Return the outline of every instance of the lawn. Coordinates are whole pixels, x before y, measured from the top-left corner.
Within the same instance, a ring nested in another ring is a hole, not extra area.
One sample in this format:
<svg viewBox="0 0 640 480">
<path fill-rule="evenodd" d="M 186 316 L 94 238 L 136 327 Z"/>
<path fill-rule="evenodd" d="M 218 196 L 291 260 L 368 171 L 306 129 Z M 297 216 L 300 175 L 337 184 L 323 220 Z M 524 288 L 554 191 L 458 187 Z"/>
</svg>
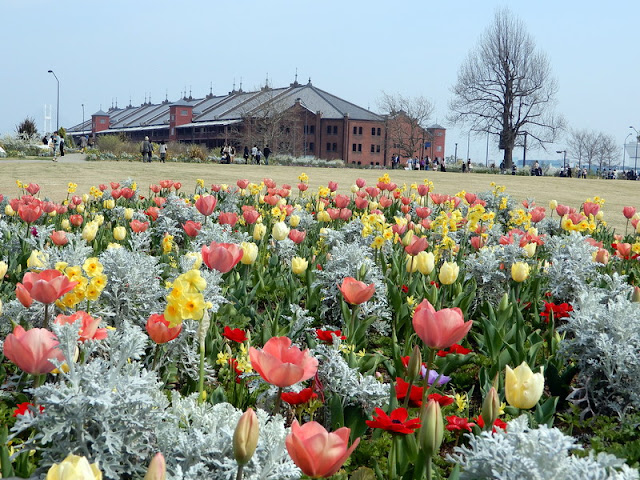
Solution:
<svg viewBox="0 0 640 480">
<path fill-rule="evenodd" d="M 624 205 L 635 205 L 640 197 L 640 183 L 629 181 L 608 181 L 597 179 L 573 179 L 554 177 L 539 177 L 447 172 L 364 169 L 341 169 L 301 167 L 175 163 L 105 162 L 60 163 L 48 162 L 10 163 L 0 162 L 0 193 L 14 197 L 19 191 L 14 180 L 37 183 L 41 186 L 43 195 L 58 201 L 66 197 L 67 184 L 72 181 L 78 184 L 78 192 L 87 192 L 91 186 L 131 178 L 137 181 L 142 193 L 148 185 L 163 179 L 170 179 L 181 182 L 187 191 L 193 190 L 197 178 L 204 179 L 206 185 L 217 183 L 235 184 L 237 179 L 245 178 L 255 182 L 269 176 L 278 183 L 296 184 L 298 175 L 304 171 L 309 177 L 310 188 L 314 189 L 331 181 L 338 182 L 340 191 L 347 191 L 358 177 L 364 178 L 370 186 L 385 172 L 389 173 L 392 180 L 399 185 L 422 181 L 425 177 L 433 182 L 435 191 L 439 193 L 454 194 L 462 190 L 476 193 L 489 190 L 491 182 L 506 186 L 506 192 L 519 201 L 529 199 L 535 200 L 537 204 L 548 207 L 549 200 L 556 199 L 559 203 L 578 208 L 586 199 L 598 196 L 606 200 L 604 207 L 606 221 L 619 231 L 624 231 L 626 222 L 621 212 Z"/>
</svg>

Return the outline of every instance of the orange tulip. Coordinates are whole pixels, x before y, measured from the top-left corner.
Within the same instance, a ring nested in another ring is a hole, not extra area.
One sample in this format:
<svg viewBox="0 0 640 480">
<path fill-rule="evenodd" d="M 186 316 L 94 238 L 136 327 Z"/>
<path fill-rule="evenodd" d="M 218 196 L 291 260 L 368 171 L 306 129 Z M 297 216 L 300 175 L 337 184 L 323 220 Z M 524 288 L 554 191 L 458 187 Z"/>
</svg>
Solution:
<svg viewBox="0 0 640 480">
<path fill-rule="evenodd" d="M 215 269 L 223 273 L 229 272 L 241 259 L 243 255 L 243 251 L 238 245 L 226 243 L 220 243 L 212 242 L 208 248 L 205 244 L 202 247 L 201 252 L 204 263 L 211 269 Z"/>
<path fill-rule="evenodd" d="M 135 219 L 130 222 L 130 226 L 133 232 L 138 233 L 140 233 L 146 231 L 149 226 L 149 222 L 142 222 L 136 219 Z"/>
<path fill-rule="evenodd" d="M 472 321 L 464 322 L 464 318 L 462 312 L 459 308 L 446 308 L 436 311 L 429 301 L 425 299 L 419 304 L 414 313 L 413 318 L 413 326 L 415 331 L 427 346 L 440 350 L 448 348 L 455 343 L 459 343 L 466 335 L 472 326 Z"/>
<path fill-rule="evenodd" d="M 87 340 L 101 340 L 107 338 L 107 328 L 98 328 L 101 321 L 99 317 L 95 318 L 83 311 L 78 311 L 73 314 L 68 316 L 62 315 L 58 315 L 55 320 L 54 323 L 62 325 L 65 324 L 72 324 L 81 319 L 81 327 L 79 333 L 79 340 L 83 342 Z"/>
<path fill-rule="evenodd" d="M 354 305 L 359 305 L 368 301 L 373 295 L 375 291 L 375 284 L 366 285 L 365 283 L 359 281 L 352 277 L 346 277 L 343 281 L 342 285 L 338 287 L 347 303 Z"/>
<path fill-rule="evenodd" d="M 293 461 L 302 471 L 306 475 L 312 478 L 326 478 L 335 474 L 358 445 L 360 441 L 360 437 L 348 448 L 348 443 L 350 432 L 350 428 L 344 427 L 330 433 L 320 424 L 314 421 L 308 422 L 301 426 L 294 420 L 291 429 L 291 433 L 286 437 L 285 444 L 288 452 Z"/>
<path fill-rule="evenodd" d="M 32 223 L 39 219 L 43 212 L 43 211 L 39 204 L 35 203 L 24 205 L 20 205 L 18 209 L 18 213 L 22 220 L 27 223 Z"/>
<path fill-rule="evenodd" d="M 60 230 L 51 233 L 49 237 L 54 244 L 59 246 L 63 246 L 67 244 L 68 240 L 64 231 Z"/>
<path fill-rule="evenodd" d="M 257 371 L 266 382 L 279 387 L 286 387 L 313 377 L 317 373 L 318 360 L 311 356 L 308 349 L 302 351 L 296 346 L 292 346 L 291 340 L 287 337 L 271 337 L 260 351 L 253 347 L 248 348 L 252 367 Z"/>
<path fill-rule="evenodd" d="M 7 336 L 4 343 L 3 350 L 5 356 L 22 370 L 29 374 L 38 375 L 48 373 L 57 368 L 48 360 L 54 358 L 64 362 L 64 356 L 62 351 L 58 347 L 59 343 L 56 337 L 51 331 L 40 328 L 34 328 L 25 332 L 23 327 L 17 325 L 14 329 L 13 333 Z"/>
<path fill-rule="evenodd" d="M 169 323 L 165 318 L 163 314 L 151 314 L 146 324 L 146 329 L 150 337 L 155 343 L 160 344 L 166 343 L 176 338 L 180 333 L 182 328 L 182 324 L 180 324 L 175 327 L 169 327 Z"/>
</svg>

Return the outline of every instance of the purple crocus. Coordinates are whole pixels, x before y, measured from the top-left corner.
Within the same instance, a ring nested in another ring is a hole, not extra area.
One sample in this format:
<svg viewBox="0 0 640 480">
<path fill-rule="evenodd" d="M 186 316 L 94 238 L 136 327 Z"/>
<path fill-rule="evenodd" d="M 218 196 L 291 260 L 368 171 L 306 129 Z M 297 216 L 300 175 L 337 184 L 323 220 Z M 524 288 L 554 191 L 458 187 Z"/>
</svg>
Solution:
<svg viewBox="0 0 640 480">
<path fill-rule="evenodd" d="M 445 384 L 451 380 L 451 377 L 444 375 L 440 375 L 437 371 L 433 370 L 428 370 L 428 384 L 431 385 L 437 380 L 437 386 L 441 386 Z M 427 371 L 424 365 L 422 368 L 422 375 L 423 379 L 427 374 Z"/>
</svg>

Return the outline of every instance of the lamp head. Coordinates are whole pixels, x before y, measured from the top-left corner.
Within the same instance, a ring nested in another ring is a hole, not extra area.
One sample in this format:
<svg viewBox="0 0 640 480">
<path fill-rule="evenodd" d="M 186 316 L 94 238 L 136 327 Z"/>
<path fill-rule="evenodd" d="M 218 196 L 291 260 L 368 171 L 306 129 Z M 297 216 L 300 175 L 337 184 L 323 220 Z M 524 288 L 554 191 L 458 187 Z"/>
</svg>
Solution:
<svg viewBox="0 0 640 480">
<path fill-rule="evenodd" d="M 52 70 L 48 70 L 48 73 L 53 73 L 53 71 Z"/>
</svg>

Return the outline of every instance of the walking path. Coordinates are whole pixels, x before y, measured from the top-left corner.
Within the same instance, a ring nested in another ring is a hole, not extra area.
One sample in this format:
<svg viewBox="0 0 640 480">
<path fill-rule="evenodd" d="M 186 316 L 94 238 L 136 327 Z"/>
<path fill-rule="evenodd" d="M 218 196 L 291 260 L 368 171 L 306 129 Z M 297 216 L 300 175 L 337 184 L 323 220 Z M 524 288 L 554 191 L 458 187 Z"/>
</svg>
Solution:
<svg viewBox="0 0 640 480">
<path fill-rule="evenodd" d="M 41 163 L 52 162 L 52 157 L 45 157 L 42 159 L 31 159 L 9 158 L 0 158 L 0 167 L 4 164 L 15 163 Z M 58 163 L 81 163 L 86 161 L 86 155 L 83 153 L 66 153 L 64 157 L 58 157 Z"/>
</svg>

